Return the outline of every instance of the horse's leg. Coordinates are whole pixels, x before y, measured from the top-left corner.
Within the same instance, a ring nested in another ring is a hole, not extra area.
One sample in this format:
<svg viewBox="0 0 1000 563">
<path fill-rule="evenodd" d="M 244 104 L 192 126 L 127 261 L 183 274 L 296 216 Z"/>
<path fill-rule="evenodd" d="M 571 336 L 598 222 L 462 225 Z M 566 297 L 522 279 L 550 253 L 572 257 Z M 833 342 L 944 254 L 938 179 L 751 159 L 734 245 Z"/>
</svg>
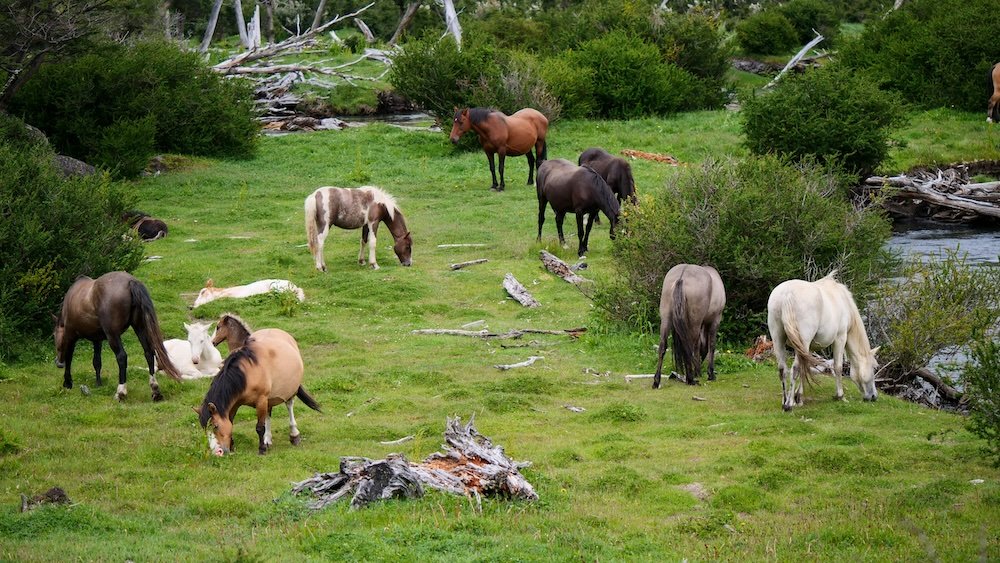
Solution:
<svg viewBox="0 0 1000 563">
<path fill-rule="evenodd" d="M 844 355 L 846 340 L 846 332 L 845 335 L 845 340 L 835 339 L 833 346 L 833 369 L 835 377 L 836 387 L 836 391 L 835 400 L 844 400 L 844 394 L 842 384 L 842 376 Z"/>
<path fill-rule="evenodd" d="M 122 344 L 121 335 L 113 332 L 115 331 L 106 331 L 107 333 L 109 346 L 115 355 L 119 370 L 119 383 L 115 394 L 115 398 L 120 401 L 124 401 L 127 395 L 126 382 L 127 354 Z"/>
<path fill-rule="evenodd" d="M 263 439 L 265 447 L 269 449 L 273 444 L 271 428 L 272 414 L 272 407 L 268 407 L 267 416 L 265 420 L 265 430 Z"/>
<path fill-rule="evenodd" d="M 364 253 L 365 247 L 368 241 L 369 235 L 369 228 L 367 224 L 363 224 L 362 228 L 358 261 L 359 265 L 365 265 Z"/>
<path fill-rule="evenodd" d="M 534 183 L 534 179 L 535 159 L 530 149 L 525 155 L 527 158 L 529 166 L 529 173 L 527 183 L 527 185 L 531 185 Z"/>
<path fill-rule="evenodd" d="M 500 180 L 499 191 L 503 191 L 505 188 L 505 180 L 504 176 L 505 160 L 506 154 L 505 150 L 498 151 L 499 167 L 499 176 Z"/>
<path fill-rule="evenodd" d="M 566 248 L 566 244 L 563 231 L 563 223 L 566 213 L 557 211 L 555 214 L 555 218 L 557 227 L 558 236 L 560 244 L 563 248 Z"/>
<path fill-rule="evenodd" d="M 790 395 L 789 389 L 790 383 L 790 375 L 787 366 L 785 343 L 783 333 L 772 329 L 771 331 L 773 350 L 778 368 L 778 373 L 782 388 L 782 407 L 784 411 L 790 411 L 792 407 L 789 399 Z"/>
<path fill-rule="evenodd" d="M 155 364 L 154 360 L 155 356 L 148 334 L 143 331 L 135 331 L 143 350 L 149 371 L 149 385 L 151 389 L 151 395 L 154 402 L 163 401 L 163 396 L 160 391 L 158 383 L 155 377 Z"/>
<path fill-rule="evenodd" d="M 295 398 L 293 397 L 286 402 L 286 406 L 288 410 L 290 429 L 289 438 L 292 445 L 296 446 L 300 444 L 301 440 L 299 431 L 295 420 L 293 408 Z"/>
<path fill-rule="evenodd" d="M 93 343 L 93 365 L 95 372 L 95 386 L 102 386 L 103 382 L 101 376 L 102 367 L 101 348 L 102 340 L 95 340 Z"/>
<path fill-rule="evenodd" d="M 537 241 L 540 242 L 542 237 L 542 229 L 545 218 L 545 212 L 547 204 L 546 200 L 542 198 L 539 198 L 538 207 L 538 234 Z"/>
<path fill-rule="evenodd" d="M 73 385 L 71 373 L 71 365 L 75 348 L 77 343 L 76 338 L 70 338 L 65 342 L 64 353 L 64 380 L 63 387 L 67 389 L 72 389 Z"/>
<path fill-rule="evenodd" d="M 371 225 L 368 239 L 369 257 L 369 263 L 372 269 L 376 270 L 381 269 L 377 263 L 376 256 L 377 232 L 379 224 L 380 223 L 376 222 Z"/>
<path fill-rule="evenodd" d="M 586 229 L 581 240 L 582 240 L 582 252 L 578 256 L 582 256 L 589 251 L 589 237 L 593 225 L 596 219 L 597 215 L 596 213 L 587 215 L 587 220 Z M 581 214 L 577 214 L 578 226 L 578 235 L 582 225 L 582 218 Z"/>
<path fill-rule="evenodd" d="M 797 406 L 803 406 L 803 400 L 804 382 L 807 378 L 808 374 L 807 370 L 811 369 L 808 362 L 805 357 L 801 357 L 796 353 L 795 365 L 797 363 L 798 370 L 793 370 L 794 384 L 794 404 Z"/>
<path fill-rule="evenodd" d="M 708 329 L 707 344 L 708 348 L 707 352 L 708 366 L 708 381 L 714 381 L 715 379 L 714 359 L 716 348 L 716 343 L 719 325 L 721 321 L 721 317 L 711 323 Z"/>
<path fill-rule="evenodd" d="M 266 454 L 267 450 L 267 445 L 265 442 L 265 434 L 267 431 L 267 420 L 269 415 L 268 398 L 264 396 L 258 399 L 256 406 L 257 422 L 256 429 L 259 439 L 259 454 L 262 455 Z"/>
<path fill-rule="evenodd" d="M 496 174 L 494 153 L 490 152 L 486 152 L 489 163 L 492 180 L 491 190 L 498 191 L 502 190 L 504 188 L 500 187 L 498 189 L 498 184 Z"/>
<path fill-rule="evenodd" d="M 324 252 L 325 238 L 329 232 L 329 228 L 324 231 L 317 234 L 316 247 L 314 257 L 315 264 L 317 269 L 323 272 L 327 271 L 325 263 Z"/>
<path fill-rule="evenodd" d="M 667 316 L 661 320 L 660 334 L 660 338 L 658 350 L 658 361 L 654 376 L 652 385 L 653 389 L 658 389 L 660 385 L 661 379 L 663 361 L 665 353 L 667 336 L 670 327 L 669 312 Z"/>
</svg>

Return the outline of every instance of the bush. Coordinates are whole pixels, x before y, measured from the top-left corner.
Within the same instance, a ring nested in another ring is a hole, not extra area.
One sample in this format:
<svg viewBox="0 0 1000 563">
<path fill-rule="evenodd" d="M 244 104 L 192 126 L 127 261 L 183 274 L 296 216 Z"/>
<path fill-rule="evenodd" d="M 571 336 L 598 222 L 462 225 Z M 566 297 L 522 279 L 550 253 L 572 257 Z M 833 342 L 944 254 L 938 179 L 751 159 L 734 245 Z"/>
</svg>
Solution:
<svg viewBox="0 0 1000 563">
<path fill-rule="evenodd" d="M 166 43 L 140 43 L 130 46 L 108 44 L 80 56 L 43 67 L 15 96 L 10 110 L 46 132 L 57 151 L 83 160 L 105 165 L 120 172 L 142 170 L 136 163 L 157 151 L 200 155 L 245 157 L 253 154 L 257 146 L 259 126 L 256 121 L 250 85 L 246 81 L 225 79 L 208 69 L 195 53 L 181 51 L 177 46 Z M 120 162 L 114 151 L 129 148 L 127 158 Z"/>
<path fill-rule="evenodd" d="M 52 151 L 42 142 L 25 143 L 18 133 L 9 136 L 5 133 L 25 129 L 24 124 L 0 113 L 0 213 L 4 218 L 0 223 L 0 360 L 15 359 L 25 353 L 25 343 L 50 331 L 52 327 L 51 313 L 57 313 L 64 293 L 78 275 L 98 275 L 109 271 L 135 269 L 143 258 L 143 249 L 121 218 L 125 211 L 134 207 L 135 195 L 129 186 L 112 182 L 104 174 L 63 179 L 54 167 Z"/>
<path fill-rule="evenodd" d="M 1000 58 L 1000 42 L 995 40 L 1000 27 L 996 2 L 991 0 L 912 0 L 883 19 L 871 21 L 859 39 L 843 46 L 839 55 L 843 63 L 855 69 L 866 69 L 883 80 L 886 87 L 898 91 L 909 101 L 921 107 L 955 107 L 969 111 L 984 111 L 989 94 L 987 90 L 987 72 Z"/>
<path fill-rule="evenodd" d="M 596 104 L 594 98 L 594 70 L 590 68 L 578 68 L 570 56 L 549 57 L 542 62 L 540 72 L 549 90 L 557 99 L 560 103 L 563 116 L 570 118 L 582 118 L 596 114 Z"/>
<path fill-rule="evenodd" d="M 891 130 L 906 120 L 902 104 L 897 95 L 881 91 L 873 81 L 842 68 L 826 67 L 786 78 L 769 94 L 751 96 L 743 101 L 743 127 L 747 145 L 756 155 L 774 152 L 798 159 L 812 155 L 822 163 L 840 163 L 848 172 L 862 176 L 871 173 L 888 156 Z"/>
<path fill-rule="evenodd" d="M 790 50 L 798 44 L 798 35 L 791 22 L 776 9 L 767 9 L 749 17 L 737 24 L 735 31 L 737 41 L 745 53 L 753 54 L 768 55 L 782 54 Z"/>
<path fill-rule="evenodd" d="M 995 465 L 1000 466 L 1000 343 L 992 339 L 984 339 L 972 348 L 971 355 L 972 361 L 966 366 L 963 378 L 966 395 L 969 399 L 969 414 L 968 427 L 971 432 L 987 441 L 986 450 L 987 454 L 994 458 Z"/>
<path fill-rule="evenodd" d="M 815 38 L 814 29 L 823 35 L 826 41 L 825 45 L 835 44 L 839 30 L 840 18 L 835 7 L 823 0 L 791 0 L 779 8 L 781 13 L 791 23 L 797 34 L 798 45 L 803 45 Z"/>
<path fill-rule="evenodd" d="M 663 275 L 678 263 L 712 265 L 719 271 L 726 288 L 727 303 L 723 318 L 722 337 L 730 341 L 747 340 L 765 331 L 766 303 L 772 287 L 789 278 L 816 279 L 837 268 L 839 278 L 851 289 L 859 303 L 863 303 L 890 257 L 881 247 L 889 237 L 890 223 L 876 208 L 855 209 L 834 177 L 811 163 L 790 164 L 772 155 L 737 161 L 708 162 L 702 167 L 683 170 L 670 179 L 663 194 L 641 196 L 639 206 L 624 206 L 621 233 L 612 244 L 618 278 L 598 288 L 597 303 L 615 320 L 642 330 L 654 330 L 658 325 L 658 307 Z"/>
<path fill-rule="evenodd" d="M 1000 267 L 977 267 L 967 264 L 966 258 L 951 250 L 941 255 L 929 257 L 924 261 L 913 259 L 905 263 L 902 272 L 879 287 L 866 313 L 872 346 L 882 346 L 879 355 L 880 363 L 888 366 L 889 374 L 895 377 L 904 376 L 927 365 L 933 356 L 968 344 L 982 337 L 1000 321 Z"/>
</svg>

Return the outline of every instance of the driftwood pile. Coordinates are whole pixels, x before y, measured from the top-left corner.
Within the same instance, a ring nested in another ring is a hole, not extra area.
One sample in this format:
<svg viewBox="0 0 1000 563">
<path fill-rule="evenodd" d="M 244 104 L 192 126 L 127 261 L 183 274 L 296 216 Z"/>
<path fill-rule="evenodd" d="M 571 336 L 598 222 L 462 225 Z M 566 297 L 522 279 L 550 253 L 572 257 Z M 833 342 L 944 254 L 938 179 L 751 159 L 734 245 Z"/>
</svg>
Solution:
<svg viewBox="0 0 1000 563">
<path fill-rule="evenodd" d="M 940 170 L 920 171 L 889 177 L 874 176 L 866 179 L 864 183 L 869 190 L 891 190 L 886 206 L 892 215 L 905 218 L 924 218 L 944 222 L 968 222 L 985 219 L 995 221 L 1000 219 L 1000 182 L 972 183 L 970 179 L 970 166 L 963 164 Z"/>
<path fill-rule="evenodd" d="M 342 457 L 338 473 L 321 473 L 294 485 L 292 491 L 297 494 L 307 492 L 317 497 L 309 506 L 314 509 L 320 509 L 342 498 L 351 497 L 351 507 L 356 509 L 378 500 L 393 498 L 416 498 L 422 496 L 425 487 L 470 497 L 480 501 L 483 495 L 526 500 L 537 500 L 538 496 L 531 485 L 520 473 L 521 469 L 530 466 L 530 462 L 517 462 L 506 456 L 501 446 L 495 445 L 475 429 L 473 416 L 463 427 L 459 418 L 448 418 L 444 435 L 445 451 L 432 454 L 419 463 L 408 462 L 402 454 L 391 454 L 381 461 L 358 457 Z"/>
</svg>

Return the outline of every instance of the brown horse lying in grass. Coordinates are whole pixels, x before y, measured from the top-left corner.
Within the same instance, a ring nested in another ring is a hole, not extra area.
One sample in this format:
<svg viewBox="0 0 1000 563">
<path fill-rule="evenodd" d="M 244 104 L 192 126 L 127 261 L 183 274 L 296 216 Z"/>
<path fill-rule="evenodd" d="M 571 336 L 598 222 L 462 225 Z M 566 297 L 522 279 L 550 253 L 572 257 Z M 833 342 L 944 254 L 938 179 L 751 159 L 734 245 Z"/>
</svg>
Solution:
<svg viewBox="0 0 1000 563">
<path fill-rule="evenodd" d="M 456 108 L 450 139 L 456 145 L 461 136 L 471 129 L 477 133 L 481 145 L 488 158 L 492 177 L 492 191 L 503 191 L 505 187 L 504 175 L 505 157 L 525 155 L 529 163 L 528 185 L 532 185 L 537 162 L 538 167 L 546 158 L 547 148 L 545 139 L 548 127 L 548 119 L 540 112 L 531 108 L 524 108 L 509 116 L 499 111 L 486 108 L 465 108 L 460 110 Z M 500 182 L 498 186 L 494 160 L 494 154 L 499 155 Z"/>
</svg>

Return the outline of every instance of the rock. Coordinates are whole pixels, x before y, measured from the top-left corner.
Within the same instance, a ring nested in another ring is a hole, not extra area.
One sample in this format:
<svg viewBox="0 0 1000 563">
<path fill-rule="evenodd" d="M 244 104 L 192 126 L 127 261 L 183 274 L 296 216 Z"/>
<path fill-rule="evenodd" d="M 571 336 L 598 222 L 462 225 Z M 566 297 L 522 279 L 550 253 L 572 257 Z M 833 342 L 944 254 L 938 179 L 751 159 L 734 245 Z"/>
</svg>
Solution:
<svg viewBox="0 0 1000 563">
<path fill-rule="evenodd" d="M 55 154 L 54 161 L 57 168 L 64 177 L 81 176 L 91 175 L 96 173 L 96 168 L 80 160 L 65 155 Z"/>
</svg>

